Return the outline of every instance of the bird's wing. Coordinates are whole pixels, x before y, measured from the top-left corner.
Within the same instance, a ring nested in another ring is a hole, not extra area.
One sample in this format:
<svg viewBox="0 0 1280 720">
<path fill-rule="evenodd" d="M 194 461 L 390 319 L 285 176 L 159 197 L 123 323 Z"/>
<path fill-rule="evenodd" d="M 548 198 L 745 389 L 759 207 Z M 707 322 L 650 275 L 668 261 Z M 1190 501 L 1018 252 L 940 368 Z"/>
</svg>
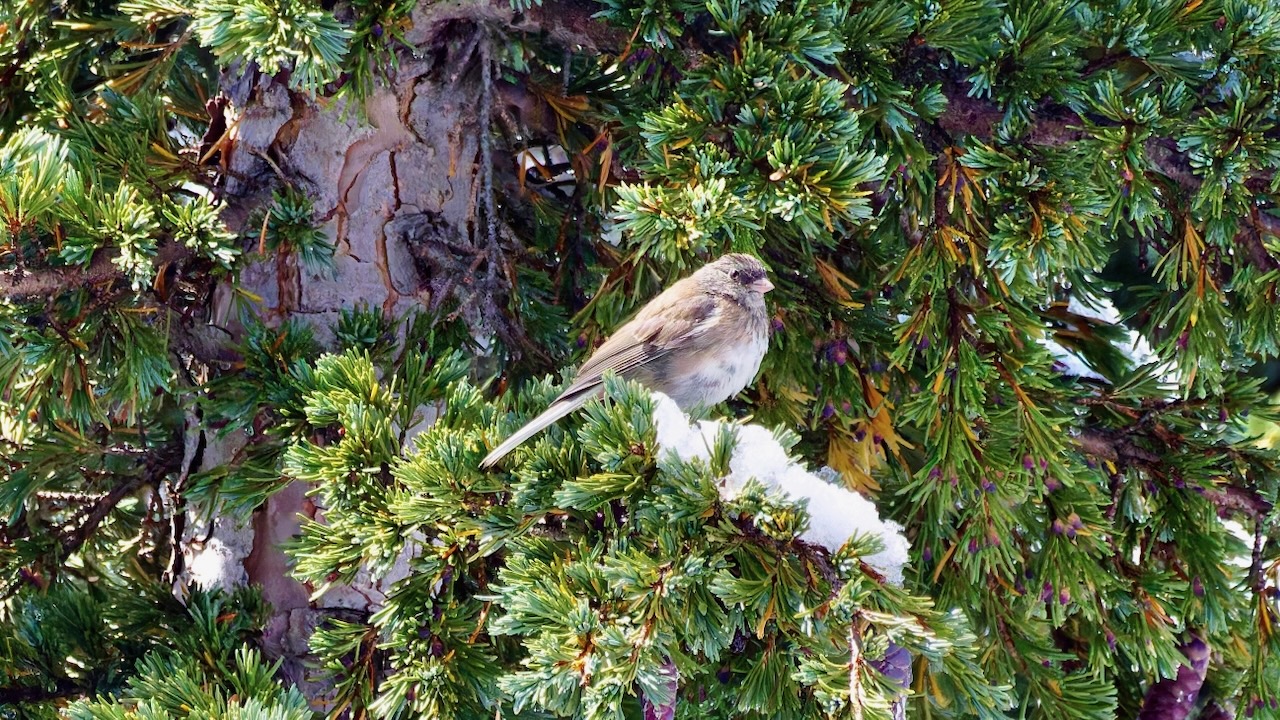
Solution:
<svg viewBox="0 0 1280 720">
<path fill-rule="evenodd" d="M 603 373 L 609 370 L 622 377 L 631 377 L 634 371 L 679 349 L 714 326 L 720 316 L 719 306 L 713 296 L 704 294 L 677 296 L 667 291 L 651 302 L 638 316 L 614 333 L 581 367 L 560 398 L 575 397 L 600 386 Z"/>
<path fill-rule="evenodd" d="M 490 452 L 479 465 L 488 469 L 526 440 L 584 404 L 600 390 L 603 372 L 611 370 L 622 377 L 633 377 L 635 371 L 653 361 L 681 348 L 714 326 L 721 319 L 721 309 L 714 296 L 692 290 L 686 279 L 677 283 L 646 305 L 636 317 L 621 327 L 584 363 L 571 383 L 547 409 Z"/>
</svg>

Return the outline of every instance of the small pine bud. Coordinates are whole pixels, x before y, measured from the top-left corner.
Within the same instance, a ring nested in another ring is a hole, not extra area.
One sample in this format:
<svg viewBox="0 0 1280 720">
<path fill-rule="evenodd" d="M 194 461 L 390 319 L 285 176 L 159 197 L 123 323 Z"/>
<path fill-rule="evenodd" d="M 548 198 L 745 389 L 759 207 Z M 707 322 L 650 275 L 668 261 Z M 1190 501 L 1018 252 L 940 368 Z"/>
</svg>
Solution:
<svg viewBox="0 0 1280 720">
<path fill-rule="evenodd" d="M 828 359 L 838 366 L 844 366 L 848 360 L 848 350 L 847 346 L 842 340 L 833 345 L 828 351 Z"/>
</svg>

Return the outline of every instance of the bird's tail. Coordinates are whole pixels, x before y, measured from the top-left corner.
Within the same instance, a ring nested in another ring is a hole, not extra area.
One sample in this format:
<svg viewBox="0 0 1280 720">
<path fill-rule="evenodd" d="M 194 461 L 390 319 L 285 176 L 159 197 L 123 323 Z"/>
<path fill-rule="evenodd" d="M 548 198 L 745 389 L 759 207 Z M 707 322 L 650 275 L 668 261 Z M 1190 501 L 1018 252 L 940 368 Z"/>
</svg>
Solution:
<svg viewBox="0 0 1280 720">
<path fill-rule="evenodd" d="M 505 456 L 528 439 L 583 405 L 592 396 L 585 393 L 577 397 L 561 399 L 553 403 L 542 413 L 522 427 L 490 452 L 479 464 L 482 469 L 490 468 L 498 462 Z"/>
</svg>

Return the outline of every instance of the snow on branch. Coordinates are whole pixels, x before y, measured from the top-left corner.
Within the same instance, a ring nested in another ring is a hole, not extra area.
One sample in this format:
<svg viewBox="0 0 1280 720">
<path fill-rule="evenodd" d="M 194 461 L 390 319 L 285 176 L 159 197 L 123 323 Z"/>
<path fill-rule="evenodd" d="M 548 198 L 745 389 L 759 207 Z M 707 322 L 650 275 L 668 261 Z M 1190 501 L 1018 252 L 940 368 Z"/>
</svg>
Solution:
<svg viewBox="0 0 1280 720">
<path fill-rule="evenodd" d="M 769 488 L 778 490 L 793 499 L 806 503 L 811 525 L 802 535 L 803 540 L 835 551 L 856 533 L 878 537 L 885 549 L 863 559 L 893 583 L 901 586 L 910 546 L 897 523 L 881 519 L 875 506 L 865 498 L 832 482 L 839 476 L 827 467 L 817 473 L 811 472 L 791 458 L 770 430 L 760 425 L 733 425 L 737 440 L 729 464 L 730 473 L 720 481 L 721 498 L 731 499 L 753 478 Z M 688 418 L 670 398 L 655 392 L 654 418 L 660 452 L 674 452 L 681 460 L 710 459 L 710 450 L 723 427 L 731 424 L 720 421 L 700 421 L 693 427 Z"/>
</svg>

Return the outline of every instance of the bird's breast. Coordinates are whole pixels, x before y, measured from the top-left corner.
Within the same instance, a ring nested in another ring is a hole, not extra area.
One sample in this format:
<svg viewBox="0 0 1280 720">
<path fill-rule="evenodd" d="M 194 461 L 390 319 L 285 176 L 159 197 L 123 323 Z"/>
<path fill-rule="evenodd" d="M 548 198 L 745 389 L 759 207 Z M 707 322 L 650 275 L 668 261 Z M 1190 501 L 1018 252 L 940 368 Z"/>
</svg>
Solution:
<svg viewBox="0 0 1280 720">
<path fill-rule="evenodd" d="M 747 341 L 732 345 L 726 345 L 704 352 L 685 357 L 671 367 L 664 392 L 682 408 L 687 409 L 697 406 L 709 407 L 724 401 L 742 391 L 755 377 L 767 349 L 767 332 L 751 333 Z"/>
</svg>

